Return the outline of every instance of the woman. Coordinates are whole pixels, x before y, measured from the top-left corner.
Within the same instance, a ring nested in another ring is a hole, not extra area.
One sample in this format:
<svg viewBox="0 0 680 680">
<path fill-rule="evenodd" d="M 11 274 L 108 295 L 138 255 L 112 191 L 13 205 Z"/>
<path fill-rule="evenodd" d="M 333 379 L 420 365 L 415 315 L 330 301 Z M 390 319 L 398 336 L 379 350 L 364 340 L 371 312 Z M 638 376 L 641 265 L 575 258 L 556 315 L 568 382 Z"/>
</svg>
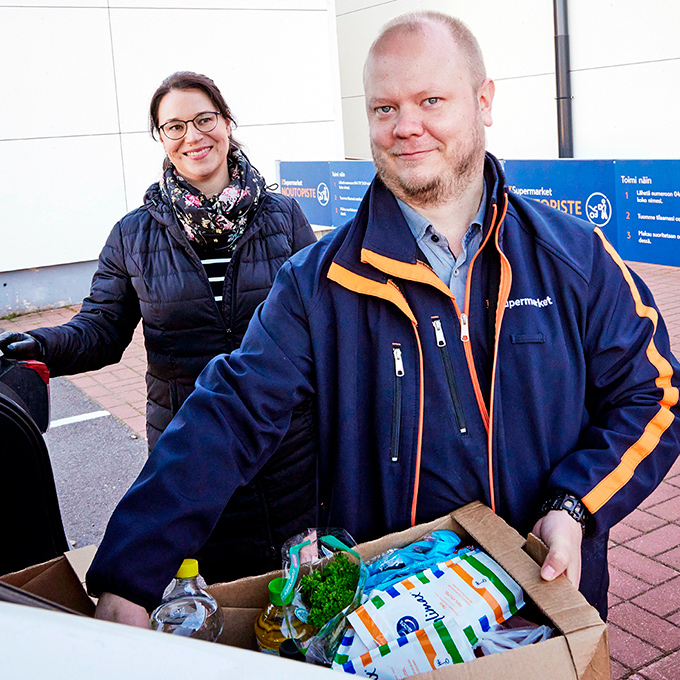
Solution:
<svg viewBox="0 0 680 680">
<path fill-rule="evenodd" d="M 317 240 L 296 201 L 268 191 L 262 176 L 250 163 L 231 133 L 236 125 L 224 98 L 212 80 L 197 73 L 179 72 L 166 78 L 150 100 L 150 128 L 153 138 L 159 138 L 166 152 L 162 179 L 148 189 L 142 206 L 128 214 L 115 226 L 102 251 L 89 295 L 83 302 L 80 312 L 63 326 L 0 335 L 0 349 L 10 357 L 43 359 L 54 376 L 90 371 L 119 361 L 141 317 L 147 353 L 147 432 L 150 451 L 194 386 L 195 379 L 213 356 L 238 348 L 256 306 L 265 299 L 277 272 L 289 255 Z M 222 580 L 264 568 L 281 566 L 277 548 L 302 525 L 314 524 L 313 433 L 308 408 L 296 413 L 280 451 L 253 482 L 231 501 L 202 554 L 201 571 L 207 580 Z M 277 460 L 286 458 L 286 469 L 297 466 L 296 477 L 303 479 L 299 506 L 312 514 L 296 518 L 281 516 L 276 501 L 291 491 L 292 471 L 282 475 Z M 224 570 L 224 552 L 234 550 L 245 555 L 227 557 L 234 568 Z"/>
</svg>

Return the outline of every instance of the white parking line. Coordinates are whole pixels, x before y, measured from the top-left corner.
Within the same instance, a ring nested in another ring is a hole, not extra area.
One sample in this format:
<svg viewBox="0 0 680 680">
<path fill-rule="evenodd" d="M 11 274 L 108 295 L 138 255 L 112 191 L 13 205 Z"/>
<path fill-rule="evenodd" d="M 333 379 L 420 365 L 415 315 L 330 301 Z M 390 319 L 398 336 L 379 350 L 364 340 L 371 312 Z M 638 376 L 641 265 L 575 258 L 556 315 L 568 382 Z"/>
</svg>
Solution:
<svg viewBox="0 0 680 680">
<path fill-rule="evenodd" d="M 50 425 L 50 429 L 64 425 L 80 422 L 111 415 L 108 411 L 102 410 L 104 411 L 98 411 L 86 413 L 76 416 L 69 417 L 51 421 Z"/>
</svg>

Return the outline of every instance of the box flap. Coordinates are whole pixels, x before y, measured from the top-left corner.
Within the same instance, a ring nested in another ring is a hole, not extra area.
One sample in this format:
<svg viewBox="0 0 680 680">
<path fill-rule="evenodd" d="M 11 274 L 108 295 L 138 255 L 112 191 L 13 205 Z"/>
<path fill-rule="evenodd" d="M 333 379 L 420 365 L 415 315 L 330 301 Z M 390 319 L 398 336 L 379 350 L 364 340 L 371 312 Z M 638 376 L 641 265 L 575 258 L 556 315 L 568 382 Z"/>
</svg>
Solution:
<svg viewBox="0 0 680 680">
<path fill-rule="evenodd" d="M 515 552 L 523 547 L 525 540 L 516 530 L 511 527 L 499 516 L 478 500 L 454 511 L 451 515 L 479 545 L 483 546 L 486 551 L 499 562 L 504 555 Z"/>
<path fill-rule="evenodd" d="M 0 581 L 16 587 L 22 588 L 24 584 L 28 582 L 50 568 L 64 558 L 61 556 L 46 562 L 31 566 L 19 571 L 10 573 L 0 577 Z"/>
<path fill-rule="evenodd" d="M 93 545 L 85 546 L 84 547 L 72 550 L 64 554 L 75 574 L 85 589 L 85 578 L 91 564 L 97 551 L 97 547 Z"/>
<path fill-rule="evenodd" d="M 589 677 L 595 679 L 610 678 L 602 672 L 602 665 L 596 662 L 601 657 L 603 648 L 606 653 L 606 667 L 609 668 L 608 640 L 606 625 L 602 625 L 576 631 L 565 636 L 569 647 L 578 678 L 582 679 Z"/>
<path fill-rule="evenodd" d="M 74 557 L 75 568 L 82 572 L 83 579 L 76 573 L 68 556 L 62 556 L 49 561 L 2 577 L 3 582 L 88 616 L 93 616 L 95 607 L 93 602 L 88 596 L 83 585 L 84 577 L 83 570 L 85 563 L 89 564 L 94 554 L 92 546 L 69 552 L 77 553 Z"/>
<path fill-rule="evenodd" d="M 610 680 L 611 676 L 610 667 L 610 657 L 608 641 L 608 631 L 605 625 L 603 634 L 600 639 L 596 650 L 593 656 L 580 679 L 581 680 Z"/>
</svg>

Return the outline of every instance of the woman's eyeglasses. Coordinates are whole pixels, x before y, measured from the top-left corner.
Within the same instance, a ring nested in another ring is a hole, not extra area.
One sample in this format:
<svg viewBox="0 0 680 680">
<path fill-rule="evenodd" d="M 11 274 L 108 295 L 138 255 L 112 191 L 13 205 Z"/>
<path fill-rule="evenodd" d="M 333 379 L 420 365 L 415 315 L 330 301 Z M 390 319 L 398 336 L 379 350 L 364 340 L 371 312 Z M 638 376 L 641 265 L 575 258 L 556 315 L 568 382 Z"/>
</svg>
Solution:
<svg viewBox="0 0 680 680">
<path fill-rule="evenodd" d="M 185 135 L 188 128 L 188 124 L 192 123 L 197 130 L 204 133 L 212 131 L 216 126 L 220 113 L 213 111 L 208 111 L 197 114 L 193 119 L 187 120 L 171 120 L 158 127 L 168 139 L 176 141 L 182 139 Z"/>
</svg>

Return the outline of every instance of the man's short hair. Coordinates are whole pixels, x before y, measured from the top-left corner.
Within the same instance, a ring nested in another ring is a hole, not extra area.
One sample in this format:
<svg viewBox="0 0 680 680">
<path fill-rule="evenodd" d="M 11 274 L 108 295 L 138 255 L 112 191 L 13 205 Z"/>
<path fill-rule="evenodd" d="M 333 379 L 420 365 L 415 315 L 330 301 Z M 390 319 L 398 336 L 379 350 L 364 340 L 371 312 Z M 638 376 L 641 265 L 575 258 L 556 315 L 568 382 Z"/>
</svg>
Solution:
<svg viewBox="0 0 680 680">
<path fill-rule="evenodd" d="M 469 67 L 472 84 L 476 90 L 486 78 L 486 72 L 482 52 L 477 40 L 471 31 L 463 22 L 456 18 L 440 12 L 424 10 L 404 14 L 394 18 L 385 24 L 377 37 L 372 44 L 369 50 L 369 57 L 375 50 L 381 41 L 394 34 L 402 32 L 408 33 L 421 31 L 424 25 L 429 23 L 443 26 L 448 29 L 455 42 L 461 49 L 464 54 Z"/>
</svg>

